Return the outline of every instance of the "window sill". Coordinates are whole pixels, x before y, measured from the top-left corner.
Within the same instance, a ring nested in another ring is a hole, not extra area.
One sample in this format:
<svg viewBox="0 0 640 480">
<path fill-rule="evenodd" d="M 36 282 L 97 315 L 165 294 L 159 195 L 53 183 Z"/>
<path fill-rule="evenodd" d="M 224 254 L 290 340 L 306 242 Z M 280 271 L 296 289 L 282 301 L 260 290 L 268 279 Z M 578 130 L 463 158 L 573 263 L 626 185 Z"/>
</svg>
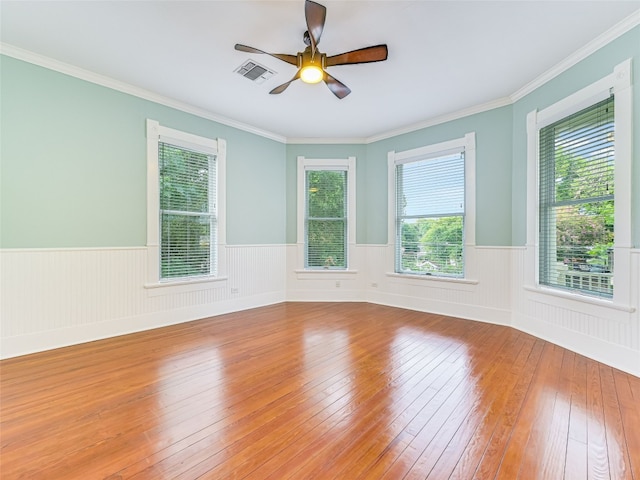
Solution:
<svg viewBox="0 0 640 480">
<path fill-rule="evenodd" d="M 183 279 L 172 281 L 168 281 L 144 284 L 144 288 L 148 290 L 148 296 L 157 296 L 203 290 L 214 288 L 221 288 L 225 286 L 228 279 L 228 277 L 197 277 L 199 278 L 187 279 Z"/>
<path fill-rule="evenodd" d="M 550 297 L 550 299 L 557 299 L 568 300 L 574 302 L 602 307 L 627 313 L 631 313 L 635 312 L 636 308 L 629 305 L 616 304 L 611 300 L 589 296 L 585 294 L 568 292 L 540 286 L 531 286 L 525 285 L 523 288 L 527 291 Z"/>
<path fill-rule="evenodd" d="M 338 279 L 343 278 L 346 276 L 357 274 L 358 272 L 357 270 L 353 270 L 323 269 L 298 269 L 294 271 L 299 280 L 312 279 Z"/>
<path fill-rule="evenodd" d="M 387 272 L 386 276 L 399 279 L 414 280 L 424 281 L 429 282 L 444 282 L 457 284 L 470 285 L 476 285 L 480 282 L 477 280 L 465 278 L 444 277 L 440 276 L 428 275 L 408 274 L 392 272 Z"/>
</svg>

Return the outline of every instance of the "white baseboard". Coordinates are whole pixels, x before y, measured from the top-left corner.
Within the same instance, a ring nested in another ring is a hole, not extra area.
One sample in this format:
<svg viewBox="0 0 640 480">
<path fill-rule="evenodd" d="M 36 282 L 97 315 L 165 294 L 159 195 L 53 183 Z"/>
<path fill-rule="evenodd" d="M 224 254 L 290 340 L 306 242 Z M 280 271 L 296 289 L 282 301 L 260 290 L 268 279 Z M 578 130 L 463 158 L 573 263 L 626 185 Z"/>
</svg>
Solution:
<svg viewBox="0 0 640 480">
<path fill-rule="evenodd" d="M 144 289 L 146 253 L 145 248 L 91 249 L 46 249 L 2 250 L 0 321 L 3 336 L 0 340 L 0 359 L 102 339 L 286 301 L 307 302 L 367 302 L 513 327 L 640 377 L 640 316 L 639 312 L 610 312 L 587 304 L 578 308 L 575 304 L 535 297 L 522 288 L 526 261 L 526 249 L 509 247 L 477 247 L 473 257 L 479 266 L 477 283 L 463 286 L 429 281 L 400 281 L 387 275 L 388 245 L 357 245 L 354 249 L 354 268 L 359 273 L 301 278 L 294 272 L 297 267 L 296 245 L 231 246 L 227 253 L 229 279 L 226 286 L 190 293 L 173 292 L 162 297 L 152 296 Z M 638 306 L 640 250 L 631 251 L 631 278 L 632 306 Z"/>
<path fill-rule="evenodd" d="M 372 303 L 401 308 L 429 313 L 444 315 L 493 324 L 509 326 L 511 319 L 511 311 L 507 309 L 501 309 L 483 306 L 439 301 L 427 298 L 421 298 L 378 292 L 373 292 L 369 291 L 365 301 Z"/>
</svg>

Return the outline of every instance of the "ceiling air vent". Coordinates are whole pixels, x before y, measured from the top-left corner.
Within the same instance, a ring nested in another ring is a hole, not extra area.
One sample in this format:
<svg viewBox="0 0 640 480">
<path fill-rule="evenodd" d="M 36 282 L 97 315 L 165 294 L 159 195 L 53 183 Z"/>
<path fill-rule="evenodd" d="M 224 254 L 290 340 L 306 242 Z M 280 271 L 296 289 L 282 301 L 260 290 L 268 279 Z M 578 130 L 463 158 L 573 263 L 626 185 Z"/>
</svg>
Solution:
<svg viewBox="0 0 640 480">
<path fill-rule="evenodd" d="M 240 66 L 234 71 L 247 78 L 257 83 L 261 83 L 275 74 L 276 72 L 272 71 L 265 67 L 252 60 L 248 60 Z"/>
</svg>

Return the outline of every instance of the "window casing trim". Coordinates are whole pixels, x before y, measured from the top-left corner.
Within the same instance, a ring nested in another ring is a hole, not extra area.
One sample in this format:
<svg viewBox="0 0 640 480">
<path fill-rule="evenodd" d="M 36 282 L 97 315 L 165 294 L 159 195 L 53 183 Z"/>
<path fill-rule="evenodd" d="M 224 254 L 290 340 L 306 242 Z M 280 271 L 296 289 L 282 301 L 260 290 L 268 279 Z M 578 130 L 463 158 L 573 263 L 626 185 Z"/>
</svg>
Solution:
<svg viewBox="0 0 640 480">
<path fill-rule="evenodd" d="M 210 139 L 160 125 L 158 121 L 147 119 L 146 126 L 147 149 L 147 280 L 144 287 L 154 289 L 160 287 L 174 287 L 178 285 L 183 289 L 192 286 L 196 289 L 201 289 L 203 283 L 212 282 L 218 282 L 226 280 L 226 190 L 225 186 L 226 170 L 226 141 L 222 139 Z M 201 152 L 216 155 L 217 183 L 215 203 L 217 216 L 217 262 L 216 275 L 198 276 L 186 278 L 160 279 L 160 222 L 159 213 L 160 209 L 159 196 L 159 166 L 158 159 L 160 142 L 166 143 Z"/>
<path fill-rule="evenodd" d="M 465 256 L 464 277 L 460 278 L 444 277 L 428 275 L 420 276 L 429 281 L 442 281 L 477 284 L 477 270 L 475 257 L 476 231 L 476 137 L 475 132 L 469 132 L 463 137 L 400 152 L 392 151 L 388 152 L 388 211 L 387 276 L 399 278 L 416 278 L 417 274 L 395 272 L 396 226 L 396 166 L 402 164 L 433 158 L 464 151 L 465 157 L 464 167 L 465 209 L 464 231 L 463 235 Z"/>
<path fill-rule="evenodd" d="M 297 258 L 296 262 L 298 277 L 302 274 L 326 274 L 327 269 L 305 268 L 305 220 L 306 198 L 306 180 L 305 175 L 307 170 L 338 170 L 347 172 L 347 228 L 346 251 L 345 255 L 346 269 L 329 269 L 334 273 L 355 272 L 353 261 L 353 253 L 355 248 L 356 234 L 356 157 L 352 156 L 341 159 L 312 159 L 301 156 L 297 156 Z"/>
<path fill-rule="evenodd" d="M 631 228 L 631 175 L 632 153 L 632 115 L 631 58 L 614 67 L 612 73 L 542 110 L 533 110 L 527 116 L 527 226 L 525 272 L 525 290 L 542 294 L 577 300 L 595 298 L 585 293 L 577 292 L 568 293 L 539 284 L 539 198 L 539 133 L 542 128 L 575 113 L 608 97 L 613 93 L 615 105 L 615 114 L 614 119 L 616 131 L 614 176 L 616 205 L 614 215 L 615 234 L 614 247 L 614 260 L 615 268 L 614 277 L 615 287 L 612 299 L 598 299 L 599 303 L 619 310 L 634 311 L 631 301 L 631 283 L 630 258 L 632 245 Z"/>
</svg>

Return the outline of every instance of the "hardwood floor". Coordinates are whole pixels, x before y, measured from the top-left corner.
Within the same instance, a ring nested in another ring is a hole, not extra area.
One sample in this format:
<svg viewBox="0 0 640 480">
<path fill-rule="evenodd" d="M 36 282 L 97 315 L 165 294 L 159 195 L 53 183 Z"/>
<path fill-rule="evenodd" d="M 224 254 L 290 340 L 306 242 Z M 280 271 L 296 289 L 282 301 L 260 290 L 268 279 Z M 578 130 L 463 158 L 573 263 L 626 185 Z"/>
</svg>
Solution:
<svg viewBox="0 0 640 480">
<path fill-rule="evenodd" d="M 353 303 L 286 303 L 8 360 L 1 362 L 0 478 L 57 479 L 349 479 L 640 479 L 640 379 L 510 328 L 369 304 Z"/>
</svg>

